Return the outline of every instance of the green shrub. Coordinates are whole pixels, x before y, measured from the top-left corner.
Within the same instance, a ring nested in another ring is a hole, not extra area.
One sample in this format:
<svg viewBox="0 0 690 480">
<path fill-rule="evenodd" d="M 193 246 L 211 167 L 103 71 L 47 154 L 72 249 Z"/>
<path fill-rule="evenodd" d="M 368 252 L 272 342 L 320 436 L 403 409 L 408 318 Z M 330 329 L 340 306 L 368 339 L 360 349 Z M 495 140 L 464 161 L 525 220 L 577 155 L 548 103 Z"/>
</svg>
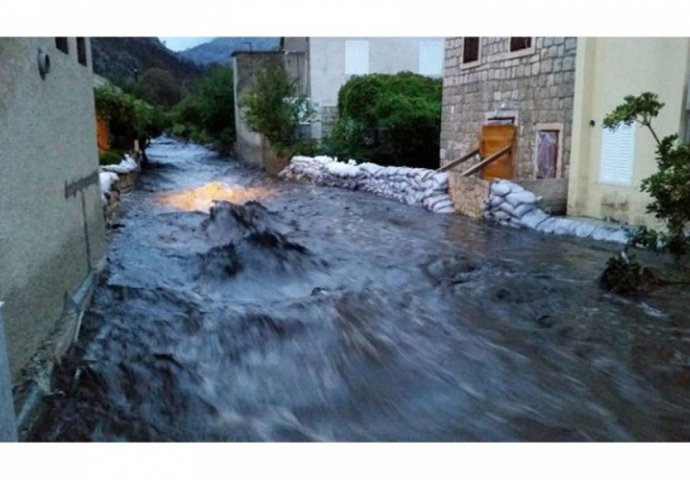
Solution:
<svg viewBox="0 0 690 480">
<path fill-rule="evenodd" d="M 437 168 L 440 143 L 442 81 L 409 72 L 404 72 L 395 75 L 377 74 L 353 77 L 340 90 L 338 100 L 339 118 L 324 142 L 325 153 L 339 157 L 351 157 L 360 160 L 367 160 L 386 165 L 403 165 L 428 168 Z"/>
<path fill-rule="evenodd" d="M 119 164 L 124 158 L 124 152 L 120 150 L 112 149 L 99 154 L 99 161 L 100 165 L 108 165 Z"/>
<path fill-rule="evenodd" d="M 686 228 L 690 222 L 690 145 L 680 143 L 677 134 L 666 136 L 660 140 L 652 126 L 652 119 L 658 116 L 664 104 L 659 102 L 657 94 L 646 92 L 638 96 L 626 96 L 623 102 L 604 118 L 604 127 L 612 129 L 622 124 L 629 125 L 636 121 L 648 129 L 657 143 L 656 155 L 657 171 L 641 182 L 641 191 L 649 193 L 654 200 L 646 207 L 646 211 L 665 223 L 666 232 L 657 232 L 653 229 L 643 228 L 632 238 L 634 243 L 656 248 L 660 246 L 662 250 L 667 250 L 675 254 L 686 254 L 690 249 L 690 239 L 686 233 Z"/>
</svg>

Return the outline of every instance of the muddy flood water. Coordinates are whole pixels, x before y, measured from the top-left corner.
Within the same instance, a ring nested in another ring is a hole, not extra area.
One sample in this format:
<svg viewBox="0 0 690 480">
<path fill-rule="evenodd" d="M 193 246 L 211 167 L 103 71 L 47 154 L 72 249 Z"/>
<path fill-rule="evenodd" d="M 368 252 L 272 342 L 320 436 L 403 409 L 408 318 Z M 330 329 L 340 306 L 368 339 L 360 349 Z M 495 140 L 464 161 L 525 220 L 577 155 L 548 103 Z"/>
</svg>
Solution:
<svg viewBox="0 0 690 480">
<path fill-rule="evenodd" d="M 57 391 L 49 398 L 46 411 L 26 440 L 45 441 L 577 441 L 690 440 L 690 290 L 666 286 L 639 300 L 610 295 L 599 288 L 596 279 L 616 246 L 580 242 L 492 226 L 453 215 L 436 214 L 369 194 L 278 180 L 232 160 L 221 159 L 202 147 L 161 139 L 148 150 L 153 167 L 123 199 L 122 225 L 111 232 L 107 269 L 84 318 L 80 338 L 61 367 Z M 209 213 L 212 198 L 235 203 L 218 203 Z"/>
</svg>

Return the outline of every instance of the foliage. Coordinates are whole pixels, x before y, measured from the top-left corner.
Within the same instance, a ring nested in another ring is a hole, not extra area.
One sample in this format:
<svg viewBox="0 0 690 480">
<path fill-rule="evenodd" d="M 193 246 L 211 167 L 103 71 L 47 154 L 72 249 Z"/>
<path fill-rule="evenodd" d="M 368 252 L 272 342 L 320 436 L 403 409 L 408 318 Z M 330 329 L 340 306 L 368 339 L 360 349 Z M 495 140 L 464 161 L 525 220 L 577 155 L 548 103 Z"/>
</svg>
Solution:
<svg viewBox="0 0 690 480">
<path fill-rule="evenodd" d="M 233 76 L 232 70 L 228 67 L 218 65 L 211 68 L 201 80 L 197 87 L 174 107 L 171 114 L 172 134 L 200 143 L 218 142 L 221 149 L 227 151 L 235 139 Z"/>
<path fill-rule="evenodd" d="M 124 157 L 124 153 L 122 150 L 112 149 L 99 154 L 99 161 L 100 165 L 111 165 L 120 163 Z"/>
<path fill-rule="evenodd" d="M 648 267 L 642 267 L 636 259 L 635 255 L 628 255 L 624 252 L 617 256 L 612 257 L 608 260 L 606 268 L 600 278 L 600 285 L 607 290 L 617 294 L 632 294 L 644 289 L 648 288 L 659 282 L 655 274 Z"/>
<path fill-rule="evenodd" d="M 108 121 L 113 147 L 126 149 L 131 148 L 133 139 L 143 134 L 148 134 L 155 129 L 155 110 L 151 105 L 111 85 L 99 86 L 94 89 L 96 111 L 98 115 Z"/>
<path fill-rule="evenodd" d="M 649 193 L 654 200 L 646 208 L 647 212 L 664 222 L 667 231 L 663 234 L 647 228 L 638 232 L 633 241 L 642 244 L 649 244 L 654 241 L 663 250 L 667 250 L 675 254 L 684 254 L 690 251 L 690 239 L 685 231 L 690 219 L 690 149 L 690 145 L 680 143 L 677 134 L 667 136 L 660 140 L 652 126 L 652 119 L 657 117 L 664 104 L 659 102 L 656 94 L 646 92 L 638 96 L 625 96 L 625 102 L 604 118 L 604 127 L 612 129 L 621 124 L 629 125 L 635 121 L 649 129 L 657 144 L 656 155 L 658 171 L 641 182 L 641 191 Z"/>
<path fill-rule="evenodd" d="M 442 80 L 408 72 L 393 75 L 377 74 L 353 77 L 340 89 L 338 101 L 339 118 L 325 141 L 325 147 L 328 154 L 340 157 L 352 157 L 361 160 L 369 160 L 385 165 L 404 165 L 429 168 L 437 168 L 440 143 Z"/>
<path fill-rule="evenodd" d="M 140 98 L 152 105 L 170 108 L 180 101 L 183 93 L 181 87 L 169 71 L 158 68 L 150 68 L 141 76 L 136 87 L 136 92 Z"/>
<path fill-rule="evenodd" d="M 306 121 L 311 116 L 312 112 L 306 97 L 299 95 L 296 84 L 290 78 L 285 68 L 281 63 L 260 68 L 256 73 L 255 84 L 249 87 L 242 101 L 242 105 L 248 126 L 254 131 L 260 133 L 268 140 L 275 151 L 280 154 L 287 154 L 300 142 L 298 128 L 300 123 Z"/>
</svg>

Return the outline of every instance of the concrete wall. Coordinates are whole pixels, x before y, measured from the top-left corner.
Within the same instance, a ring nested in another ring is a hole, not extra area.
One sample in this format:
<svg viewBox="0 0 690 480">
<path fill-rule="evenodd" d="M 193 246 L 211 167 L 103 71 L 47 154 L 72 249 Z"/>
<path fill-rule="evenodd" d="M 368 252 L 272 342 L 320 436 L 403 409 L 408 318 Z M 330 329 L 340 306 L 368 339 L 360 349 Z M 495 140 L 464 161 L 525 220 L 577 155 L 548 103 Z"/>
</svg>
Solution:
<svg viewBox="0 0 690 480">
<path fill-rule="evenodd" d="M 628 187 L 600 184 L 599 177 L 603 118 L 628 95 L 637 95 L 646 91 L 657 93 L 665 106 L 653 125 L 659 136 L 683 132 L 686 125 L 687 92 L 690 67 L 690 38 L 580 38 L 578 44 L 571 174 L 569 179 L 568 214 L 602 218 L 609 218 L 633 224 L 656 226 L 655 219 L 643 211 L 651 198 L 640 192 L 640 182 L 655 171 L 656 163 L 654 157 L 655 143 L 650 133 L 641 127 L 636 128 L 632 185 Z"/>
<path fill-rule="evenodd" d="M 446 39 L 440 160 L 443 165 L 477 148 L 481 126 L 493 115 L 516 117 L 518 127 L 515 172 L 518 179 L 536 179 L 536 160 L 537 132 L 539 128 L 561 128 L 561 140 L 559 177 L 567 179 L 569 170 L 572 116 L 577 42 L 576 38 L 556 37 L 533 37 L 531 49 L 515 52 L 509 52 L 510 37 L 480 37 L 479 62 L 463 65 L 463 37 Z"/>
<path fill-rule="evenodd" d="M 260 134 L 252 131 L 247 124 L 243 110 L 243 99 L 247 91 L 255 82 L 255 76 L 259 69 L 272 65 L 284 64 L 289 75 L 296 81 L 298 94 L 307 95 L 309 78 L 306 52 L 237 52 L 233 57 L 236 132 L 235 153 L 240 160 L 256 166 L 268 168 L 273 173 L 277 159 L 271 149 L 268 141 Z"/>
<path fill-rule="evenodd" d="M 419 73 L 420 42 L 432 40 L 443 40 L 439 38 L 407 37 L 310 37 L 309 42 L 310 90 L 309 94 L 313 105 L 318 115 L 317 122 L 313 125 L 312 134 L 314 138 L 320 138 L 330 126 L 333 120 L 333 107 L 337 107 L 338 92 L 351 76 L 346 73 L 345 65 L 346 57 L 346 40 L 365 40 L 369 42 L 369 73 L 381 73 L 392 74 L 404 71 L 409 71 Z"/>
<path fill-rule="evenodd" d="M 7 353 L 7 345 L 5 337 L 5 332 L 3 316 L 3 303 L 0 301 L 0 442 L 17 441 L 17 428 L 12 393 L 10 372 Z"/>
<path fill-rule="evenodd" d="M 52 37 L 40 38 L 0 38 L 0 197 L 0 301 L 5 301 L 4 316 L 11 374 L 15 382 L 31 357 L 55 329 L 67 299 L 82 282 L 90 271 L 104 256 L 105 246 L 104 220 L 98 182 L 91 183 L 83 189 L 86 219 L 83 214 L 80 194 L 66 198 L 66 184 L 93 174 L 98 168 L 96 129 L 90 47 L 87 40 L 87 67 L 78 63 L 76 38 L 69 38 L 69 55 L 57 50 Z M 39 73 L 37 58 L 39 48 L 50 55 L 52 69 L 43 79 Z M 84 221 L 88 230 L 88 245 Z"/>
</svg>

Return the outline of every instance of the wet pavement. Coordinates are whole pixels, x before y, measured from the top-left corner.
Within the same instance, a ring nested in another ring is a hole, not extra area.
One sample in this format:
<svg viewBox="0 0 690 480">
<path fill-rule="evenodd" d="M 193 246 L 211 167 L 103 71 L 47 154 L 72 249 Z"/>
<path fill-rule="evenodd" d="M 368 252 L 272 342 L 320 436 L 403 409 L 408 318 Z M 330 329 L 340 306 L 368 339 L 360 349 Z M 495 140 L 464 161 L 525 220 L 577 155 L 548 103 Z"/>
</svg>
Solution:
<svg viewBox="0 0 690 480">
<path fill-rule="evenodd" d="M 148 152 L 154 168 L 142 176 L 136 189 L 124 195 L 122 225 L 111 233 L 107 269 L 82 324 L 81 338 L 59 370 L 58 388 L 28 440 L 47 441 L 568 441 L 690 440 L 690 290 L 666 286 L 641 299 L 617 297 L 598 289 L 597 278 L 615 247 L 490 226 L 454 215 L 441 215 L 365 193 L 276 180 L 237 162 L 219 158 L 201 147 L 160 140 Z M 219 203 L 209 212 L 212 197 L 237 203 Z"/>
</svg>

